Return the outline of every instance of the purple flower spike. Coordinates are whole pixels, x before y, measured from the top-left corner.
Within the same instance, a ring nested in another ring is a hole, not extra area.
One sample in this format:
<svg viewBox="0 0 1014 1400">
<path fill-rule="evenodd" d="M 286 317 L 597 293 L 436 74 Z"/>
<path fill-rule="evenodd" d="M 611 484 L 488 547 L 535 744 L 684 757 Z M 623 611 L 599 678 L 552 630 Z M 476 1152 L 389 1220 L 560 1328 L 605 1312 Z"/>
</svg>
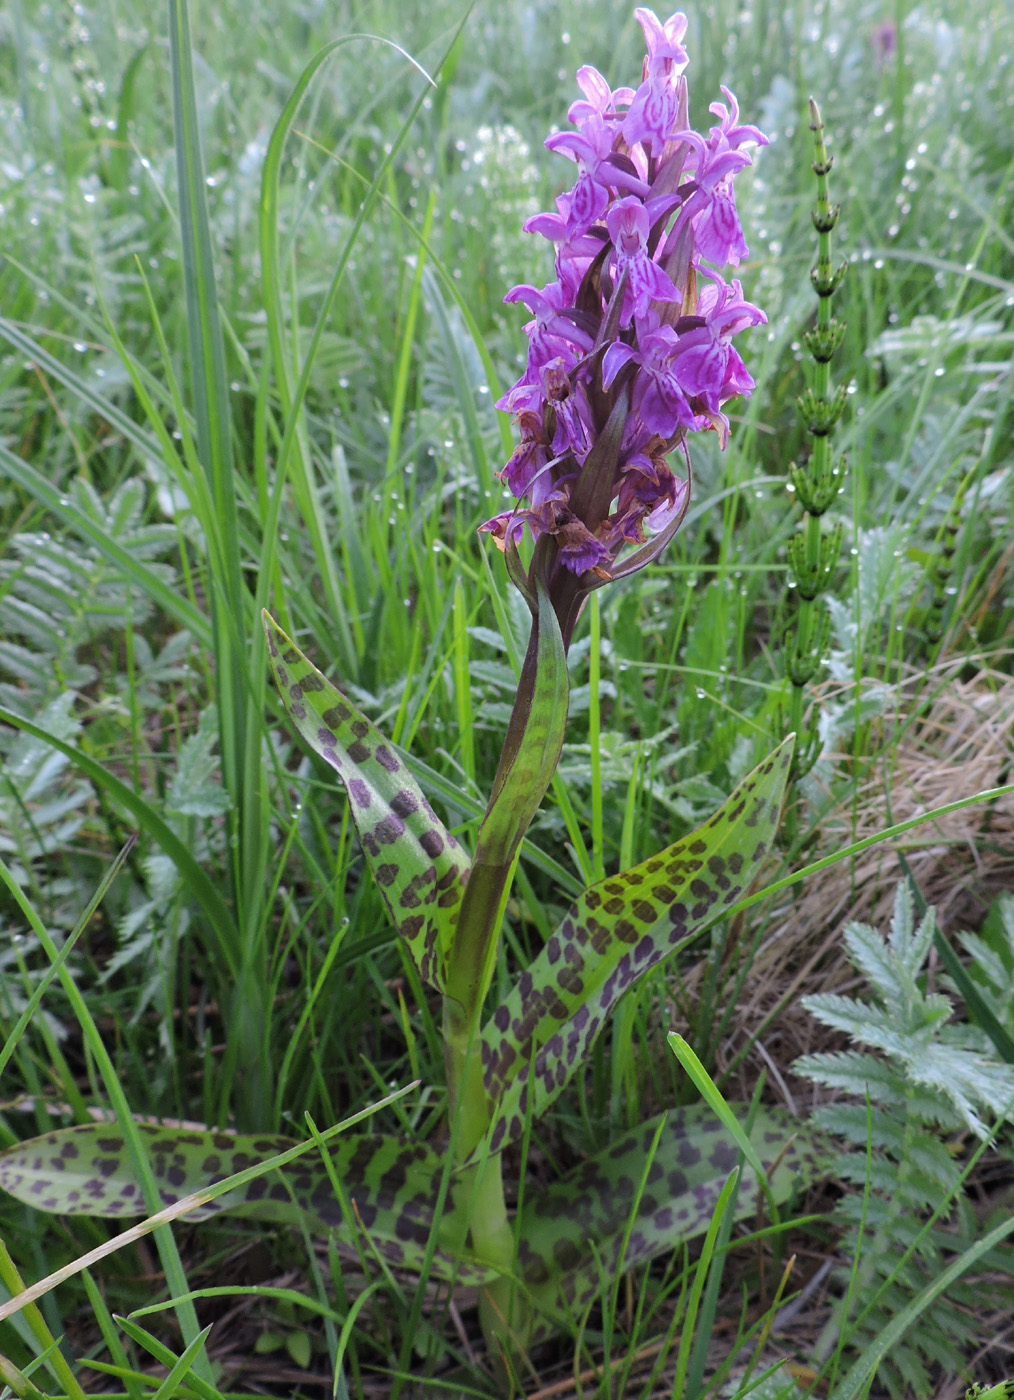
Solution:
<svg viewBox="0 0 1014 1400">
<path fill-rule="evenodd" d="M 525 305 L 534 317 L 525 328 L 529 341 L 526 370 L 497 406 L 516 415 L 521 440 L 500 475 L 518 503 L 481 527 L 509 554 L 511 577 L 523 586 L 523 567 L 513 551 L 526 533 L 539 542 L 528 573 L 529 596 L 534 596 L 535 571 L 548 589 L 568 645 L 581 604 L 590 589 L 649 563 L 673 536 L 687 510 L 689 491 L 689 433 L 717 429 L 723 447 L 729 424 L 723 409 L 730 399 L 749 393 L 754 383 L 732 341 L 740 331 L 766 321 L 763 311 L 745 300 L 739 281 L 728 284 L 716 269 L 736 265 L 748 255 L 734 195 L 734 179 L 751 161 L 748 148 L 767 144 L 758 128 L 741 122 L 738 104 L 728 88 L 710 110 L 717 121 L 706 137 L 688 128 L 686 17 L 678 12 L 663 22 L 646 7 L 635 12 L 648 48 L 639 87 L 612 89 L 603 74 L 586 65 L 577 72 L 581 95 L 569 108 L 572 130 L 555 133 L 545 144 L 577 166 L 576 183 L 556 200 L 556 210 L 529 218 L 524 228 L 554 243 L 556 278 L 544 287 L 516 286 L 504 300 Z M 686 477 L 674 473 L 667 459 L 677 449 L 687 459 Z"/>
</svg>

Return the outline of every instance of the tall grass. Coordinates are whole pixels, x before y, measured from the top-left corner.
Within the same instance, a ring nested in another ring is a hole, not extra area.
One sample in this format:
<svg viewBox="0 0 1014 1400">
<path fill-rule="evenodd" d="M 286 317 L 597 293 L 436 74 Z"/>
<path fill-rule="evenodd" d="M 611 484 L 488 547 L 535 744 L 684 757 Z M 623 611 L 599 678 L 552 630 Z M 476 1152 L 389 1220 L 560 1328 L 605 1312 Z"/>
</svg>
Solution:
<svg viewBox="0 0 1014 1400">
<path fill-rule="evenodd" d="M 550 278 L 549 257 L 518 225 L 550 202 L 564 176 L 539 143 L 570 100 L 573 68 L 590 61 L 619 83 L 637 61 L 637 28 L 590 0 L 483 6 L 237 4 L 50 8 L 20 0 L 0 22 L 0 121 L 4 135 L 0 352 L 0 732 L 4 950 L 4 1143 L 93 1105 L 267 1131 L 335 1121 L 440 1063 L 439 1034 L 363 869 L 340 791 L 288 738 L 267 682 L 257 611 L 271 602 L 289 632 L 405 750 L 424 789 L 455 829 L 473 837 L 492 778 L 527 630 L 525 610 L 474 531 L 498 504 L 510 428 L 492 407 L 523 353 L 519 319 L 500 299 L 513 282 Z M 736 7 L 723 0 L 690 16 L 696 94 L 728 84 L 772 140 L 739 198 L 752 253 L 744 288 L 770 315 L 748 349 L 758 391 L 742 408 L 727 451 L 695 448 L 695 499 L 683 534 L 657 568 L 608 590 L 583 618 L 572 651 L 572 721 L 558 779 L 526 843 L 499 978 L 549 930 L 553 911 L 589 878 L 645 858 L 713 811 L 768 741 L 786 705 L 777 656 L 787 619 L 785 546 L 793 525 L 784 472 L 804 444 L 793 401 L 802 388 L 800 336 L 811 314 L 807 93 L 818 93 L 834 150 L 848 275 L 835 307 L 850 329 L 838 363 L 851 403 L 838 437 L 850 460 L 833 684 L 820 702 L 846 759 L 811 785 L 798 847 L 885 753 L 873 724 L 878 694 L 956 653 L 1010 670 L 1011 355 L 1014 291 L 1011 12 L 997 0 L 886 11 L 874 3 Z M 684 1090 L 674 1062 L 653 1050 L 670 987 L 661 975 L 618 1016 L 614 1035 L 552 1129 L 555 1154 L 579 1154 Z M 40 1276 L 95 1241 L 99 1227 L 54 1225 L 7 1205 L 0 1230 L 22 1273 Z M 693 1040 L 705 1062 L 735 1016 L 735 988 L 747 965 L 714 933 Z M 432 1132 L 443 1107 L 434 1095 L 387 1110 L 392 1127 Z M 27 1368 L 51 1343 L 25 1329 L 0 1349 Z M 108 1287 L 117 1311 L 141 1300 L 125 1269 Z M 314 1259 L 288 1241 L 278 1247 L 329 1294 Z M 187 1292 L 169 1236 L 162 1261 L 171 1294 Z M 195 1345 L 188 1384 L 205 1395 L 212 1376 Z M 933 570 L 949 537 L 954 557 L 936 600 Z M 878 59 L 878 25 L 896 22 L 896 52 Z M 361 1366 L 347 1309 L 341 1329 L 353 1377 Z M 184 1347 L 197 1343 L 196 1312 L 180 1304 Z M 53 1336 L 65 1329 L 53 1294 L 40 1315 Z M 117 1362 L 130 1393 L 138 1356 Z M 787 852 L 785 878 L 806 859 Z"/>
</svg>

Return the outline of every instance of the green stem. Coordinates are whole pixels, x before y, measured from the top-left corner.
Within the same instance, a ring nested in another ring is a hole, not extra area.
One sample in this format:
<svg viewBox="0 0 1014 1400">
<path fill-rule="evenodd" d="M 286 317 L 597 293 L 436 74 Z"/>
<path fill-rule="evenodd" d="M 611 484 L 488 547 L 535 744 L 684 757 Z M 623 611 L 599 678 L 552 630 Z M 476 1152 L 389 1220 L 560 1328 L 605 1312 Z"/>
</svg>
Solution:
<svg viewBox="0 0 1014 1400">
<path fill-rule="evenodd" d="M 595 881 L 601 881 L 605 877 L 604 858 L 604 825 L 601 775 L 599 691 L 600 687 L 600 614 L 598 593 L 593 593 L 589 601 L 590 641 L 589 658 L 589 738 L 591 773 L 592 833 L 592 847 Z"/>
<path fill-rule="evenodd" d="M 568 684 L 565 649 L 556 611 L 541 578 L 532 591 L 533 624 L 502 755 L 468 875 L 448 960 L 443 1008 L 443 1039 L 455 1157 L 472 1209 L 469 1225 L 472 1249 L 500 1275 L 482 1294 L 482 1321 L 492 1355 L 512 1356 L 524 1342 L 530 1312 L 514 1286 L 514 1235 L 508 1219 L 500 1153 L 482 1152 L 493 1115 L 483 1079 L 480 1043 L 481 1015 L 495 964 L 499 932 L 523 837 L 555 773 L 566 723 Z"/>
<path fill-rule="evenodd" d="M 799 594 L 794 635 L 787 644 L 786 671 L 791 684 L 788 727 L 800 736 L 793 768 L 796 779 L 808 772 L 816 755 L 813 730 L 808 737 L 802 731 L 806 687 L 821 665 L 825 634 L 819 598 L 835 566 L 835 532 L 824 542 L 820 519 L 834 499 L 840 467 L 834 466 L 829 435 L 843 408 L 843 395 L 832 396 L 830 362 L 844 332 L 831 315 L 831 299 L 841 279 L 842 268 L 836 273 L 832 265 L 831 233 L 839 212 L 830 204 L 828 174 L 832 164 L 827 152 L 819 106 L 810 99 L 810 126 L 813 137 L 813 170 L 817 180 L 817 199 L 811 215 L 818 237 L 818 257 L 811 274 L 818 299 L 816 326 L 803 336 L 814 360 L 810 387 L 799 403 L 813 441 L 810 457 L 803 470 L 791 466 L 792 487 L 805 513 L 800 533 L 790 544 L 790 562 Z M 790 838 L 794 830 L 791 809 L 787 825 Z"/>
</svg>

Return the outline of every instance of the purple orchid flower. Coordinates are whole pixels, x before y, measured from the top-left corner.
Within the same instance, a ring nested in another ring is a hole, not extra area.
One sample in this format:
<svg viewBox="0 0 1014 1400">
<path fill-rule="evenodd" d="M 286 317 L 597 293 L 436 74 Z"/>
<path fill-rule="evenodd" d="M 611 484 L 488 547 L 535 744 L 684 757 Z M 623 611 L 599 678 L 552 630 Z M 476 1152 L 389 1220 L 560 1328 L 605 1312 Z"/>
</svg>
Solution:
<svg viewBox="0 0 1014 1400">
<path fill-rule="evenodd" d="M 642 370 L 636 377 L 632 400 L 632 412 L 649 432 L 667 439 L 679 427 L 691 429 L 699 425 L 675 369 L 681 350 L 681 339 L 670 325 L 659 325 L 657 315 L 645 317 L 638 329 L 638 348 L 616 341 L 607 349 L 603 358 L 603 387 L 609 389 L 624 365 L 635 362 Z"/>
<path fill-rule="evenodd" d="M 676 13 L 662 24 L 651 9 L 639 8 L 634 13 L 642 28 L 648 51 L 645 67 L 645 78 L 635 94 L 623 124 L 624 137 L 630 147 L 641 143 L 653 156 L 660 156 L 672 132 L 678 108 L 676 82 L 688 64 L 688 56 L 681 42 L 686 32 L 688 21 L 684 14 Z"/>
<path fill-rule="evenodd" d="M 767 323 L 765 312 L 744 299 L 739 280 L 727 285 L 719 275 L 701 269 L 711 282 L 699 295 L 697 311 L 703 323 L 680 337 L 676 372 L 686 393 L 701 399 L 710 413 L 717 414 L 725 402 L 735 397 L 749 395 L 755 384 L 731 341 L 733 336 L 747 327 Z"/>
<path fill-rule="evenodd" d="M 741 330 L 765 322 L 764 313 L 745 299 L 739 281 L 728 284 L 714 268 L 734 266 L 748 255 L 734 196 L 734 179 L 751 162 L 747 148 L 767 143 L 757 128 L 740 122 L 738 104 L 728 89 L 710 111 L 718 120 L 706 137 L 688 128 L 686 17 L 677 12 L 662 23 L 650 9 L 636 10 L 647 47 L 640 87 L 612 89 L 599 71 L 586 65 L 577 72 L 580 93 L 568 111 L 573 130 L 553 134 L 545 144 L 577 165 L 576 184 L 557 198 L 555 211 L 534 216 L 523 227 L 554 243 L 556 279 L 543 288 L 523 284 L 507 294 L 507 303 L 523 303 L 535 318 L 525 327 L 529 342 L 525 372 L 497 406 L 515 414 L 521 440 L 500 475 L 518 503 L 480 527 L 507 553 L 512 579 L 525 584 L 517 549 L 525 533 L 538 542 L 532 565 L 547 586 L 568 644 L 583 599 L 592 587 L 648 563 L 676 532 L 690 500 L 688 434 L 715 428 L 723 445 L 729 426 L 722 406 L 753 388 L 753 381 L 731 341 Z M 687 458 L 687 476 L 677 475 L 666 459 L 676 449 Z"/>
<path fill-rule="evenodd" d="M 635 315 L 645 316 L 652 301 L 668 302 L 681 300 L 680 294 L 658 264 L 653 261 L 648 251 L 648 237 L 650 229 L 650 215 L 645 204 L 632 195 L 613 202 L 606 216 L 606 226 L 615 250 L 616 276 L 618 282 L 625 277 L 625 288 L 620 324 L 626 327 Z"/>
</svg>

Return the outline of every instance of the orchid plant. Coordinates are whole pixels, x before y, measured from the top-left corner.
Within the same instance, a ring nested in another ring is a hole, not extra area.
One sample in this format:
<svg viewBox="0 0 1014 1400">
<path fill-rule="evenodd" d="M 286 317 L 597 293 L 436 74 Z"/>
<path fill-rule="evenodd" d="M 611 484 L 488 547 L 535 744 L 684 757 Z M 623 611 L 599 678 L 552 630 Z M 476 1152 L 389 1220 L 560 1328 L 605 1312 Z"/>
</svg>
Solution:
<svg viewBox="0 0 1014 1400">
<path fill-rule="evenodd" d="M 505 1189 L 505 1149 L 519 1142 L 579 1073 L 613 1008 L 647 973 L 736 906 L 755 878 L 775 836 L 792 750 L 791 737 L 745 779 L 706 824 L 656 856 L 585 889 L 500 1004 L 487 1007 L 502 920 L 525 833 L 553 778 L 564 738 L 568 705 L 567 654 L 583 604 L 592 592 L 656 560 L 682 524 L 690 496 L 689 435 L 707 429 L 728 437 L 727 404 L 754 387 L 733 338 L 766 318 L 723 273 L 747 255 L 733 183 L 765 136 L 741 119 L 732 93 L 710 107 L 716 121 L 705 136 L 689 126 L 685 15 L 635 11 L 648 47 L 639 87 L 613 89 L 593 67 L 581 67 L 568 129 L 545 143 L 577 167 L 574 187 L 524 226 L 555 249 L 555 277 L 545 287 L 517 286 L 505 298 L 531 311 L 525 371 L 497 406 L 515 416 L 521 438 L 500 476 L 516 500 L 485 525 L 531 613 L 531 635 L 494 785 L 470 856 L 437 816 L 400 753 L 267 616 L 265 622 L 273 671 L 290 718 L 305 742 L 341 778 L 364 855 L 422 983 L 441 1002 L 450 1148 L 376 1133 L 343 1132 L 310 1167 L 281 1139 L 144 1127 L 140 1134 L 164 1204 L 201 1191 L 195 1209 L 304 1222 L 353 1245 L 360 1236 L 387 1264 L 479 1286 L 483 1328 L 493 1351 L 509 1355 L 588 1308 L 603 1276 L 652 1258 L 704 1229 L 743 1142 L 707 1110 L 686 1108 L 641 1125 L 540 1193 L 527 1192 L 519 1217 L 511 1219 Z M 116 1216 L 143 1210 L 134 1151 L 113 1128 L 91 1124 L 54 1132 L 0 1154 L 0 1185 L 42 1210 Z M 750 1119 L 751 1168 L 743 1175 L 737 1212 L 755 1209 L 751 1180 L 777 1202 L 816 1170 L 821 1148 L 795 1120 L 762 1107 Z"/>
</svg>

